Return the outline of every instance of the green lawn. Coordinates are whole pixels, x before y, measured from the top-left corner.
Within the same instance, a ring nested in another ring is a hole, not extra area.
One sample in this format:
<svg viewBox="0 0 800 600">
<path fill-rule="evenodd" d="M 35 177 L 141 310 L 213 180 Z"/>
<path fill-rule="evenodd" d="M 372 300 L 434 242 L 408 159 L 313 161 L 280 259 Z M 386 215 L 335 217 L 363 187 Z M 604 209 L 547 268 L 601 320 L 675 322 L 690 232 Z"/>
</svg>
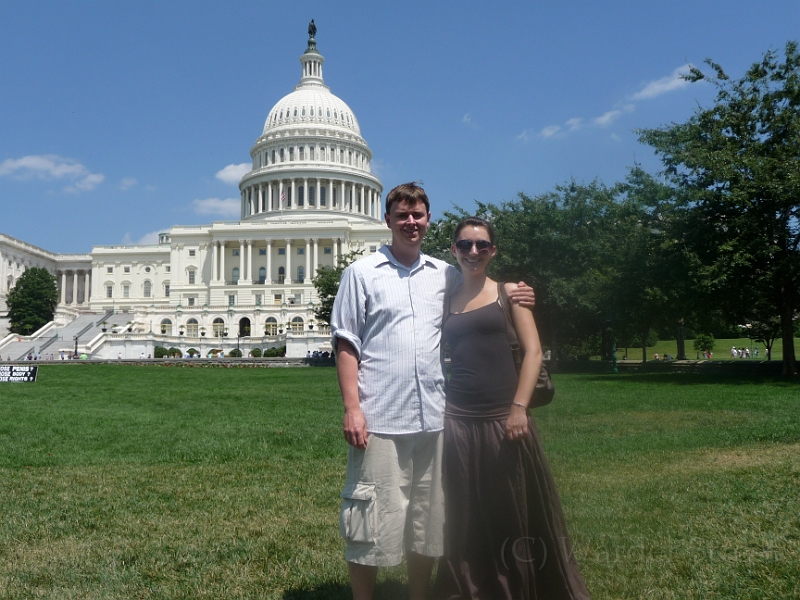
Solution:
<svg viewBox="0 0 800 600">
<path fill-rule="evenodd" d="M 731 360 L 731 347 L 742 348 L 749 347 L 751 351 L 751 360 L 756 360 L 755 353 L 756 346 L 759 350 L 759 356 L 757 360 L 766 360 L 766 351 L 763 343 L 757 343 L 747 338 L 738 338 L 736 339 L 716 339 L 713 352 L 713 360 Z M 652 360 L 656 352 L 661 358 L 665 355 L 677 356 L 677 342 L 673 340 L 659 340 L 655 346 L 648 348 L 647 360 Z M 783 356 L 783 349 L 782 340 L 775 340 L 772 351 L 772 360 L 780 362 Z M 641 361 L 642 356 L 641 348 L 628 347 L 628 356 L 630 360 Z M 697 355 L 693 345 L 694 340 L 686 340 L 685 345 L 687 358 L 695 359 Z M 795 338 L 795 354 L 800 358 L 800 338 Z M 618 348 L 618 359 L 623 359 L 625 348 Z"/>
<path fill-rule="evenodd" d="M 338 498 L 344 475 L 345 445 L 340 432 L 341 408 L 333 369 L 245 369 L 140 367 L 116 365 L 60 365 L 42 367 L 36 384 L 2 384 L 0 400 L 0 598 L 152 599 L 193 598 L 345 599 L 350 597 L 338 531 Z M 712 599 L 800 599 L 800 386 L 796 382 L 682 374 L 556 375 L 556 401 L 535 414 L 562 497 L 579 562 L 593 598 Z M 379 598 L 406 598 L 402 568 L 381 573 Z"/>
</svg>

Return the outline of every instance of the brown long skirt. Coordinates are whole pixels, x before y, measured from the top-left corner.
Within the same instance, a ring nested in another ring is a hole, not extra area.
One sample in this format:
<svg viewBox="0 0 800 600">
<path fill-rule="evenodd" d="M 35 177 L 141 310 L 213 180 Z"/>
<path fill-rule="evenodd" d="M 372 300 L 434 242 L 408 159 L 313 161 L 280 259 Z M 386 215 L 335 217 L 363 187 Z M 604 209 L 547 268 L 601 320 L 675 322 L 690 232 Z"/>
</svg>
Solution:
<svg viewBox="0 0 800 600">
<path fill-rule="evenodd" d="M 508 441 L 505 430 L 506 415 L 484 418 L 454 416 L 450 410 L 445 419 L 443 469 L 445 501 L 445 555 L 439 562 L 435 593 L 436 599 L 459 600 L 532 600 L 589 599 L 589 595 L 573 553 L 559 496 L 533 420 L 528 418 L 529 435 L 521 440 Z"/>
</svg>

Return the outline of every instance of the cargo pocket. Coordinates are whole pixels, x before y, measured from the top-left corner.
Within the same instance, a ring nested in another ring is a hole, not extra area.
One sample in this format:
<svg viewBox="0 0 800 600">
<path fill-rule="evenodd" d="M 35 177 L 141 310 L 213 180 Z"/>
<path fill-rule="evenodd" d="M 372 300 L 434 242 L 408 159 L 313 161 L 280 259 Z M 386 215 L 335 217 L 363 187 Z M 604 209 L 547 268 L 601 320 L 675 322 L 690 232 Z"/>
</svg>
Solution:
<svg viewBox="0 0 800 600">
<path fill-rule="evenodd" d="M 351 542 L 374 543 L 376 530 L 375 500 L 376 496 L 375 484 L 367 483 L 347 484 L 341 494 L 343 501 L 340 516 L 340 534 L 346 540 Z"/>
</svg>

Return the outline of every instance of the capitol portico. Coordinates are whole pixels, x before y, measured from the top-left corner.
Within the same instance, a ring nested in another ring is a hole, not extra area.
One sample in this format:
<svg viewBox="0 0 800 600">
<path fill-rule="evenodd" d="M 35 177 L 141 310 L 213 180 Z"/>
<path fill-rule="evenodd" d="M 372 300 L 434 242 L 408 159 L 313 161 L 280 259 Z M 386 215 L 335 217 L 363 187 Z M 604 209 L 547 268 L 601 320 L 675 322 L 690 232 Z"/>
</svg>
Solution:
<svg viewBox="0 0 800 600">
<path fill-rule="evenodd" d="M 5 313 L 5 296 L 26 266 L 44 266 L 55 276 L 60 295 L 55 322 L 26 340 L 14 340 L 16 351 L 29 344 L 38 352 L 44 339 L 57 338 L 59 330 L 85 322 L 78 340 L 81 350 L 94 357 L 138 357 L 140 353 L 152 354 L 155 346 L 193 348 L 203 353 L 240 347 L 245 351 L 286 345 L 288 356 L 305 356 L 308 351 L 330 349 L 328 331 L 314 322 L 314 307 L 319 303 L 311 279 L 319 267 L 334 267 L 340 257 L 356 249 L 370 255 L 389 240 L 389 231 L 382 219 L 382 183 L 370 170 L 372 155 L 352 110 L 323 83 L 323 59 L 312 36 L 301 59 L 301 77 L 298 85 L 269 110 L 262 132 L 250 150 L 252 169 L 240 180 L 241 220 L 196 226 L 175 226 L 160 235 L 157 245 L 94 246 L 88 255 L 58 255 L 0 234 L 0 312 Z M 49 341 L 50 351 L 72 347 L 73 340 Z M 6 355 L 10 337 L 0 328 L 0 354 Z"/>
</svg>

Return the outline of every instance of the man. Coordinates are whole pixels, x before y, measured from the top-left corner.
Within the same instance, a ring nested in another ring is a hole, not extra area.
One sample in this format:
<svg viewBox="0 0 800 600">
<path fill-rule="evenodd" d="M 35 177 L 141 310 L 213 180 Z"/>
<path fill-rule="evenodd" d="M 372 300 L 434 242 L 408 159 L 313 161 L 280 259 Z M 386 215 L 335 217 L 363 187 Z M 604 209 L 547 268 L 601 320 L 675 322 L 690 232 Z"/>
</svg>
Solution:
<svg viewBox="0 0 800 600">
<path fill-rule="evenodd" d="M 354 600 L 372 599 L 378 567 L 398 565 L 406 550 L 411 600 L 423 600 L 435 557 L 442 555 L 444 506 L 441 482 L 442 429 L 445 399 L 440 347 L 442 316 L 445 294 L 460 282 L 460 273 L 447 263 L 421 254 L 420 248 L 430 220 L 430 205 L 424 190 L 413 182 L 395 187 L 387 196 L 385 220 L 392 233 L 391 245 L 353 263 L 344 271 L 331 316 L 331 327 L 337 358 L 337 372 L 344 405 L 343 433 L 350 446 L 339 528 L 346 541 L 346 554 Z M 533 307 L 533 291 L 523 284 L 513 299 Z"/>
</svg>

